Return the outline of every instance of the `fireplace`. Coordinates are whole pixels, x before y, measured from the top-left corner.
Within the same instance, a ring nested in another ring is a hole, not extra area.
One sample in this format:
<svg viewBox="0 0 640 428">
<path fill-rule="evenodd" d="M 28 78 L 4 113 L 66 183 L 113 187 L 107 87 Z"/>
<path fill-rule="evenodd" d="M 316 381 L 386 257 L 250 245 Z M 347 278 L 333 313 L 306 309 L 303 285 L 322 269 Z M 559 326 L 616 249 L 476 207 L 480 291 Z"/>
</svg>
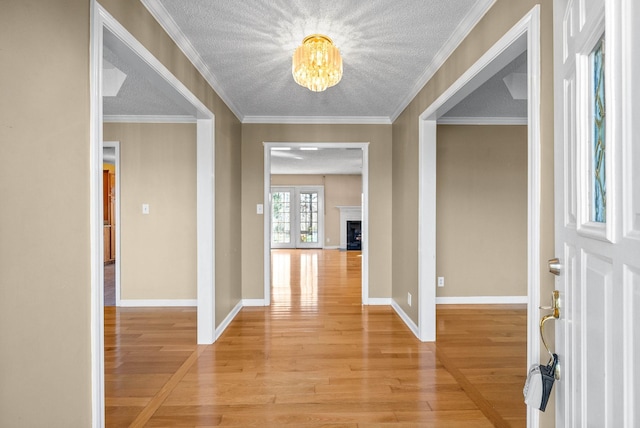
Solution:
<svg viewBox="0 0 640 428">
<path fill-rule="evenodd" d="M 361 250 L 361 239 L 362 235 L 361 230 L 361 221 L 352 221 L 350 220 L 346 222 L 346 235 L 347 243 L 346 250 Z"/>
</svg>

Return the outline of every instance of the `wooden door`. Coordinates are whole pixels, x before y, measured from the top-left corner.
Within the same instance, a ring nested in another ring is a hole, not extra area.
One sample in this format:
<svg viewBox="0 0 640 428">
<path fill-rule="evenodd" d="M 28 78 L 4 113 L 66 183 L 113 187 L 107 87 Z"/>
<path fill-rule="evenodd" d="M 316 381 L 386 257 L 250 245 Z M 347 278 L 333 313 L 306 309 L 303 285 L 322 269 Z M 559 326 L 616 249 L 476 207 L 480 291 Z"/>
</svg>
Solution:
<svg viewBox="0 0 640 428">
<path fill-rule="evenodd" d="M 639 7 L 635 0 L 555 0 L 554 6 L 555 126 L 555 206 L 556 252 L 563 269 L 555 282 L 561 297 L 561 315 L 556 332 L 556 347 L 561 368 L 556 394 L 556 427 L 640 427 L 640 370 L 636 367 L 640 357 L 640 158 L 638 117 L 640 91 L 635 80 L 639 72 Z"/>
</svg>

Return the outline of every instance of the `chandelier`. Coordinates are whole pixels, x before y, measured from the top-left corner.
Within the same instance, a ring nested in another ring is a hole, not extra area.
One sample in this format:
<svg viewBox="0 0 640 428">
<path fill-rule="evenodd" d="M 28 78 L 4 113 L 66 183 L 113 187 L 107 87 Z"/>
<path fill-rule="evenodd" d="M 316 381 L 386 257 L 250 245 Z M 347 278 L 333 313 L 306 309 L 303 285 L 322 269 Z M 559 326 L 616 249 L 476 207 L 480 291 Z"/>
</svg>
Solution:
<svg viewBox="0 0 640 428">
<path fill-rule="evenodd" d="M 293 56 L 292 67 L 292 72 L 294 80 L 300 85 L 305 87 L 315 92 L 320 92 L 325 90 L 329 87 L 336 85 L 341 79 L 343 71 L 342 60 L 338 49 L 329 37 L 319 34 L 315 34 L 305 37 L 301 45 L 297 48 Z"/>
</svg>

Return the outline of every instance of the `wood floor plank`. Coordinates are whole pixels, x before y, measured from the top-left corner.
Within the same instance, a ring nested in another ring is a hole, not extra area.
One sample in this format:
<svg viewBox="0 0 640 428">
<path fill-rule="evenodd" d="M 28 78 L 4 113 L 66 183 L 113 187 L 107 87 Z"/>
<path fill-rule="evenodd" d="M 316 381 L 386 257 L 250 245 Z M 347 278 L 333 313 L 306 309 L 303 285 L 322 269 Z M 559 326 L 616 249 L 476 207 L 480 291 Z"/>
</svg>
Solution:
<svg viewBox="0 0 640 428">
<path fill-rule="evenodd" d="M 140 426 L 245 427 L 255 426 L 336 427 L 454 427 L 526 426 L 526 413 L 521 393 L 526 373 L 526 307 L 521 305 L 439 306 L 437 311 L 438 343 L 420 343 L 390 307 L 360 305 L 360 253 L 331 250 L 273 250 L 274 287 L 271 307 L 244 307 L 214 345 L 197 347 L 195 331 L 196 315 L 194 308 L 105 308 L 106 417 L 108 427 Z"/>
</svg>

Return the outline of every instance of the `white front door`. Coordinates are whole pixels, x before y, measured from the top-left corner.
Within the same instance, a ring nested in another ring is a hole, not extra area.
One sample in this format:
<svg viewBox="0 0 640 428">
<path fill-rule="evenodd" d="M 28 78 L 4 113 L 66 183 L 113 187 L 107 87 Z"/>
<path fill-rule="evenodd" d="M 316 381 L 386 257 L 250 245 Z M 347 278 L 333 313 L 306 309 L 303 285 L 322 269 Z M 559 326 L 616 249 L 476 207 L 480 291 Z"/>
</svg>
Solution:
<svg viewBox="0 0 640 428">
<path fill-rule="evenodd" d="M 271 248 L 322 248 L 323 244 L 324 218 L 324 190 L 322 186 L 302 187 L 271 187 L 272 210 L 271 229 Z"/>
<path fill-rule="evenodd" d="M 554 5 L 555 183 L 555 251 L 563 268 L 555 283 L 560 293 L 561 311 L 556 330 L 556 351 L 559 357 L 560 378 L 556 385 L 556 427 L 640 427 L 640 285 L 640 144 L 637 140 L 640 136 L 640 85 L 636 82 L 640 75 L 640 29 L 640 7 L 637 0 L 555 0 Z"/>
</svg>

